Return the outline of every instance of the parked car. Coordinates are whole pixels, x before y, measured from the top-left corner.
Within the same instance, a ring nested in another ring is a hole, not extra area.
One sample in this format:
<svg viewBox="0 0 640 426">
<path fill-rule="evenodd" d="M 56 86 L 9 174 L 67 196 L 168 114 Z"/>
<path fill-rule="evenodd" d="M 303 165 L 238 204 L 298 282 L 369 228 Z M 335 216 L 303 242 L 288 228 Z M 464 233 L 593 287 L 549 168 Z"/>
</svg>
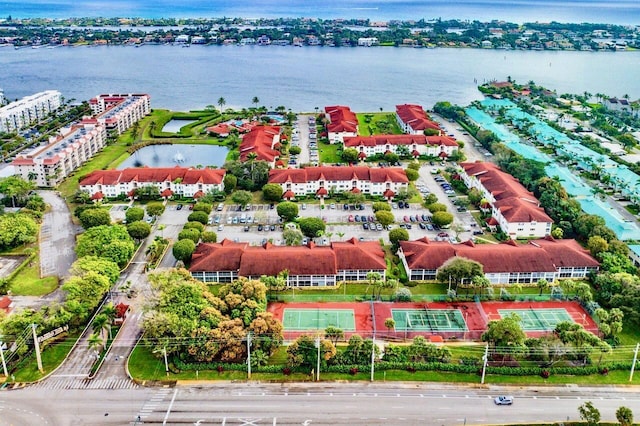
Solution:
<svg viewBox="0 0 640 426">
<path fill-rule="evenodd" d="M 360 217 L 359 215 L 355 215 L 355 220 L 356 222 L 360 222 Z"/>
<path fill-rule="evenodd" d="M 379 223 L 378 223 L 374 226 L 376 226 L 376 230 L 378 231 L 382 231 L 383 229 L 382 225 Z"/>
<path fill-rule="evenodd" d="M 176 209 L 178 210 L 182 210 L 183 206 L 182 204 L 178 204 Z"/>
<path fill-rule="evenodd" d="M 271 225 L 270 227 L 270 231 L 275 231 L 276 227 L 275 225 Z"/>
<path fill-rule="evenodd" d="M 354 215 L 349 215 L 348 220 L 348 222 L 354 222 Z"/>
<path fill-rule="evenodd" d="M 369 228 L 369 224 L 365 222 L 366 223 L 362 223 L 362 226 L 364 230 L 368 230 Z"/>
</svg>

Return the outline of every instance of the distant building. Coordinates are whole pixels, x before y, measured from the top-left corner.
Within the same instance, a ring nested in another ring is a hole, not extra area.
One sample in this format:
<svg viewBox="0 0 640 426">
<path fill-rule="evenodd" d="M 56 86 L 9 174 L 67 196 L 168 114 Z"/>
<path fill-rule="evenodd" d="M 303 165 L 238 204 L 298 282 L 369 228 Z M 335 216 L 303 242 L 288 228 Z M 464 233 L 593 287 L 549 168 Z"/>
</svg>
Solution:
<svg viewBox="0 0 640 426">
<path fill-rule="evenodd" d="M 401 190 L 408 188 L 409 181 L 404 170 L 400 168 L 371 168 L 364 166 L 351 167 L 339 166 L 322 166 L 318 167 L 309 167 L 301 169 L 279 169 L 271 170 L 269 174 L 269 183 L 279 184 L 283 190 L 283 198 L 290 199 L 301 196 L 314 195 L 320 198 L 327 197 L 330 192 L 340 193 L 349 191 L 362 194 L 384 196 L 390 199 Z"/>
<path fill-rule="evenodd" d="M 59 108 L 62 104 L 62 96 L 60 92 L 53 90 L 49 90 L 25 97 L 15 102 L 10 103 L 0 109 L 0 133 L 11 133 L 25 128 L 40 121 L 52 112 Z"/>
<path fill-rule="evenodd" d="M 358 46 L 370 47 L 372 46 L 376 46 L 380 43 L 377 37 L 361 37 L 357 39 Z"/>
<path fill-rule="evenodd" d="M 105 126 L 108 132 L 115 131 L 118 135 L 123 133 L 135 123 L 143 118 L 151 112 L 150 100 L 150 96 L 146 94 L 102 94 L 89 100 L 89 104 L 94 115 L 93 119 Z"/>
<path fill-rule="evenodd" d="M 94 120 L 74 124 L 71 128 L 61 129 L 61 135 L 51 138 L 46 146 L 37 148 L 26 154 L 19 155 L 12 163 L 16 171 L 23 179 L 31 181 L 41 187 L 52 187 L 57 185 L 85 162 L 97 153 L 105 146 L 107 135 L 106 128 Z"/>
<path fill-rule="evenodd" d="M 121 170 L 97 170 L 89 174 L 79 182 L 80 189 L 91 194 L 93 199 L 114 198 L 124 194 L 131 197 L 136 189 L 147 186 L 154 186 L 158 188 L 161 196 L 167 198 L 173 195 L 198 198 L 214 190 L 224 190 L 223 182 L 226 170 L 209 168 L 201 169 L 178 167 L 168 168 L 145 168 L 129 168 Z"/>
<path fill-rule="evenodd" d="M 330 122 L 327 126 L 329 143 L 342 143 L 345 137 L 354 137 L 358 135 L 358 120 L 356 114 L 351 111 L 349 107 L 345 106 L 328 106 L 324 108 Z"/>
<path fill-rule="evenodd" d="M 462 258 L 476 261 L 483 265 L 484 276 L 493 284 L 499 285 L 520 284 L 534 284 L 543 279 L 552 282 L 558 279 L 584 279 L 591 272 L 597 272 L 600 264 L 574 240 L 568 239 L 556 240 L 550 237 L 529 242 L 525 244 L 518 244 L 512 240 L 502 244 L 475 244 L 470 241 L 458 245 L 447 242 L 431 241 L 426 237 L 413 241 L 401 241 L 398 255 L 405 267 L 409 280 L 421 281 L 426 280 L 435 280 L 439 269 L 453 259 Z"/>
<path fill-rule="evenodd" d="M 378 242 L 361 242 L 353 238 L 344 242 L 332 242 L 330 246 L 317 246 L 312 242 L 302 246 L 277 246 L 267 243 L 261 246 L 251 246 L 246 242 L 233 242 L 227 239 L 219 243 L 200 243 L 193 254 L 189 271 L 194 278 L 204 282 L 230 282 L 241 277 L 257 279 L 264 275 L 274 276 L 285 270 L 288 270 L 287 287 L 321 287 L 334 286 L 340 281 L 365 281 L 369 272 L 378 272 L 384 280 L 386 272 L 386 264 L 382 248 Z"/>
<path fill-rule="evenodd" d="M 491 211 L 492 216 L 486 223 L 491 227 L 498 227 L 512 239 L 519 238 L 544 237 L 550 234 L 553 221 L 540 206 L 536 197 L 522 186 L 519 181 L 512 176 L 503 172 L 495 164 L 483 162 L 460 163 L 461 169 L 459 173 L 460 178 L 464 181 L 468 188 L 476 188 L 482 193 L 488 204 L 480 207 Z"/>
</svg>

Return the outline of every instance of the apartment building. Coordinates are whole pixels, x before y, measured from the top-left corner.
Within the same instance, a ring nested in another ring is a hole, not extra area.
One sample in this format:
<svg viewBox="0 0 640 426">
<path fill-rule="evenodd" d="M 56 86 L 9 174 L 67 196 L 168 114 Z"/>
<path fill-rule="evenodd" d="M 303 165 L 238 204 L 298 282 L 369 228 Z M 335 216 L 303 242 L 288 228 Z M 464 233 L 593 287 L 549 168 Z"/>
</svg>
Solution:
<svg viewBox="0 0 640 426">
<path fill-rule="evenodd" d="M 520 238 L 543 237 L 550 234 L 553 221 L 540 206 L 536 196 L 521 185 L 519 181 L 512 176 L 503 172 L 495 164 L 483 162 L 460 163 L 461 169 L 459 173 L 460 178 L 464 181 L 468 188 L 475 188 L 479 190 L 487 201 L 489 205 L 480 207 L 491 210 L 492 216 L 486 223 L 491 227 L 498 227 L 512 239 Z"/>
<path fill-rule="evenodd" d="M 535 284 L 542 279 L 552 282 L 558 279 L 584 279 L 590 273 L 599 270 L 599 262 L 594 258 L 574 240 L 568 239 L 556 240 L 549 236 L 543 239 L 533 240 L 523 244 L 518 244 L 513 240 L 499 244 L 475 244 L 471 241 L 458 244 L 442 241 L 431 241 L 426 237 L 413 241 L 401 241 L 398 255 L 404 265 L 410 280 L 435 280 L 439 269 L 453 259 L 462 258 L 476 261 L 482 264 L 485 277 L 494 285 L 524 284 Z"/>
<path fill-rule="evenodd" d="M 280 184 L 283 190 L 283 198 L 290 199 L 301 196 L 314 195 L 320 198 L 325 197 L 331 193 L 340 193 L 348 191 L 370 195 L 382 195 L 390 199 L 401 190 L 408 188 L 409 181 L 404 170 L 400 168 L 372 168 L 364 166 L 321 166 L 319 167 L 308 167 L 301 169 L 275 169 L 270 171 L 268 183 Z"/>
<path fill-rule="evenodd" d="M 17 101 L 0 108 L 0 132 L 9 133 L 18 131 L 42 120 L 49 114 L 54 111 L 62 105 L 62 96 L 60 92 L 53 90 L 49 90 L 25 97 Z"/>
<path fill-rule="evenodd" d="M 59 136 L 52 137 L 47 145 L 43 147 L 38 147 L 26 154 L 19 155 L 12 163 L 16 171 L 23 179 L 31 181 L 40 187 L 53 187 L 59 184 L 63 179 L 102 149 L 106 145 L 107 134 L 105 126 L 92 119 L 75 124 L 70 128 L 61 129 Z"/>
<path fill-rule="evenodd" d="M 140 120 L 151 112 L 150 96 L 146 94 L 103 94 L 88 100 L 95 119 L 106 127 L 108 133 L 114 131 L 118 134 L 122 134 L 136 122 Z"/>
<path fill-rule="evenodd" d="M 404 152 L 416 158 L 420 156 L 437 157 L 445 159 L 453 154 L 459 147 L 456 140 L 448 136 L 426 136 L 423 134 L 408 134 L 404 135 L 381 135 L 346 137 L 344 139 L 344 148 L 357 148 L 359 157 L 362 161 L 370 156 L 389 153 L 400 154 Z"/>
<path fill-rule="evenodd" d="M 177 167 L 153 168 L 146 167 L 140 168 L 128 168 L 120 170 L 97 170 L 89 174 L 80 181 L 80 189 L 91 194 L 93 199 L 100 199 L 105 197 L 112 198 L 124 194 L 130 197 L 135 195 L 135 190 L 142 187 L 149 186 L 157 187 L 161 196 L 170 197 L 175 194 L 181 196 L 198 198 L 214 190 L 224 191 L 224 169 L 201 169 Z"/>
</svg>

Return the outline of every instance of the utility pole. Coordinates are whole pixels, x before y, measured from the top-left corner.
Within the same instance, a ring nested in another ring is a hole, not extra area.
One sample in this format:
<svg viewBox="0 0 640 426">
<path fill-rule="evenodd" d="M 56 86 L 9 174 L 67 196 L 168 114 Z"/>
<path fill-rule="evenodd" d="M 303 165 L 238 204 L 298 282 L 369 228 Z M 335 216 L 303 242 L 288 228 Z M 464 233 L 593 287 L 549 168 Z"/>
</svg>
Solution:
<svg viewBox="0 0 640 426">
<path fill-rule="evenodd" d="M 372 339 L 372 343 L 371 362 L 371 374 L 370 381 L 373 382 L 374 380 L 374 371 L 375 351 L 375 347 L 376 349 L 375 342 L 375 337 L 373 337 Z"/>
<path fill-rule="evenodd" d="M 317 349 L 317 376 L 316 381 L 319 381 L 320 379 L 320 350 L 321 342 L 320 337 L 319 335 L 316 339 Z"/>
<path fill-rule="evenodd" d="M 484 384 L 485 378 L 486 367 L 488 362 L 488 353 L 489 345 L 487 342 L 485 349 L 485 353 L 483 357 L 483 366 L 482 373 L 481 384 Z"/>
<path fill-rule="evenodd" d="M 248 332 L 247 337 L 247 350 L 248 354 L 247 358 L 248 378 L 250 381 L 251 377 L 251 344 L 252 346 L 251 337 L 251 332 Z"/>
<path fill-rule="evenodd" d="M 164 347 L 162 351 L 163 352 L 165 367 L 165 371 L 167 376 L 169 376 L 168 360 L 167 357 L 166 347 Z"/>
<path fill-rule="evenodd" d="M 37 337 L 36 328 L 36 324 L 32 324 L 32 328 L 34 344 L 34 348 L 36 353 L 37 365 L 40 372 L 43 373 L 44 371 L 43 369 L 41 356 L 39 344 Z"/>
<path fill-rule="evenodd" d="M 629 381 L 631 382 L 633 379 L 634 372 L 636 363 L 637 362 L 638 352 L 640 347 L 640 343 L 637 343 L 634 353 L 633 363 L 632 364 L 631 368 Z"/>
<path fill-rule="evenodd" d="M 4 342 L 0 341 L 0 357 L 2 364 L 4 375 L 4 376 L 8 378 L 8 373 L 4 356 L 3 348 Z"/>
</svg>

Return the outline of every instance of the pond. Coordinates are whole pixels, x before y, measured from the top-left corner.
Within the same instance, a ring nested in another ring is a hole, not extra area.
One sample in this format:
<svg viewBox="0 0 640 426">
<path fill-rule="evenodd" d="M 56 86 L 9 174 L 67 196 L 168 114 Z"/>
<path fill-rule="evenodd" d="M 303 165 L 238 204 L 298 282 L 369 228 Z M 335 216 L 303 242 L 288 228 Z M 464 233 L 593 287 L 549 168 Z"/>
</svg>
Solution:
<svg viewBox="0 0 640 426">
<path fill-rule="evenodd" d="M 197 121 L 198 120 L 177 120 L 173 119 L 168 122 L 163 126 L 162 131 L 162 132 L 173 133 L 178 133 L 182 127 L 186 126 Z"/>
<path fill-rule="evenodd" d="M 133 167 L 171 167 L 175 166 L 188 167 L 194 167 L 200 165 L 204 167 L 209 166 L 216 166 L 221 167 L 224 163 L 228 152 L 228 148 L 222 146 L 210 145 L 191 145 L 173 144 L 171 145 L 152 145 L 141 148 L 119 165 L 118 169 Z"/>
</svg>

